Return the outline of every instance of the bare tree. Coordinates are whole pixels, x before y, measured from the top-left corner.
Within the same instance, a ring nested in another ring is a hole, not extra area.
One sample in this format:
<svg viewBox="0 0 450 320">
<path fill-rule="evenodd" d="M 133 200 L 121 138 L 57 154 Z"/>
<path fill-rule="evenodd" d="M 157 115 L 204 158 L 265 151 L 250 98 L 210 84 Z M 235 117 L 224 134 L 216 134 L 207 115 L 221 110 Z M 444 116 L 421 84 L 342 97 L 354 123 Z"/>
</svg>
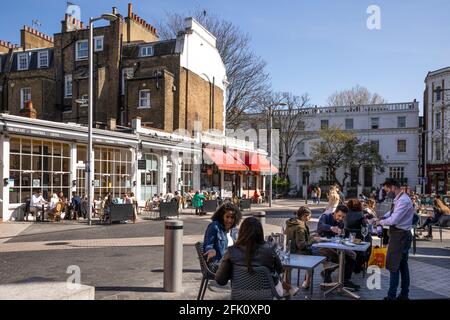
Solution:
<svg viewBox="0 0 450 320">
<path fill-rule="evenodd" d="M 296 152 L 298 145 L 308 138 L 303 134 L 306 126 L 303 109 L 310 107 L 310 100 L 309 95 L 305 93 L 301 96 L 297 96 L 290 93 L 275 93 L 270 96 L 270 99 L 266 99 L 262 105 L 266 110 L 270 107 L 273 111 L 273 125 L 274 129 L 279 130 L 279 150 L 278 155 L 280 174 L 281 178 L 286 178 L 289 182 L 288 168 L 289 170 L 289 162 Z"/>
<path fill-rule="evenodd" d="M 348 90 L 337 91 L 329 97 L 327 102 L 329 106 L 340 106 L 359 105 L 382 104 L 387 103 L 387 101 L 377 93 L 372 93 L 366 88 L 358 85 Z"/>
<path fill-rule="evenodd" d="M 240 120 L 244 113 L 253 111 L 257 106 L 256 101 L 262 96 L 266 95 L 270 89 L 269 76 L 265 70 L 266 64 L 263 60 L 252 51 L 250 47 L 250 36 L 242 32 L 239 28 L 228 21 L 222 19 L 215 15 L 208 14 L 203 10 L 197 9 L 188 15 L 192 16 L 207 29 L 217 38 L 217 47 L 226 68 L 229 85 L 227 89 L 227 99 L 225 104 L 226 110 L 226 120 L 228 128 L 236 128 L 239 124 Z M 159 33 L 162 39 L 172 39 L 176 37 L 179 32 L 184 30 L 184 17 L 176 13 L 166 13 L 166 20 L 158 25 Z"/>
</svg>

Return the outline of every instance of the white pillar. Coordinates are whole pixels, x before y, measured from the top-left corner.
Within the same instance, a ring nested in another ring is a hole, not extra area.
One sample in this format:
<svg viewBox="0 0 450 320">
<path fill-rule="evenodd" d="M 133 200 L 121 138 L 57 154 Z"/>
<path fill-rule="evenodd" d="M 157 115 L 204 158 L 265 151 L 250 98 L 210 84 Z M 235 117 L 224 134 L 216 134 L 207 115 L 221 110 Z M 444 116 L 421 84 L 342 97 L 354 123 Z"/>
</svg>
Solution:
<svg viewBox="0 0 450 320">
<path fill-rule="evenodd" d="M 168 159 L 167 155 L 163 155 L 161 158 L 161 166 L 159 171 L 160 173 L 159 179 L 160 183 L 159 193 L 166 193 L 167 187 L 167 182 L 164 182 L 166 178 L 168 169 L 167 170 L 167 165 Z"/>
<path fill-rule="evenodd" d="M 262 183 L 262 192 L 264 192 L 265 194 L 266 190 L 266 177 L 264 174 L 262 177 L 263 182 Z"/>
<path fill-rule="evenodd" d="M 194 156 L 193 175 L 193 190 L 196 191 L 200 190 L 201 186 L 201 181 L 200 183 L 201 177 L 201 164 L 202 166 L 201 154 L 195 154 Z"/>
<path fill-rule="evenodd" d="M 70 146 L 71 150 L 70 151 L 70 176 L 71 192 L 69 196 L 68 196 L 70 200 L 72 197 L 72 192 L 76 192 L 77 188 L 76 184 L 74 187 L 73 181 L 77 181 L 77 144 L 73 142 Z M 78 196 L 82 197 L 82 194 Z"/>
<path fill-rule="evenodd" d="M 135 182 L 136 180 L 135 195 L 137 201 L 145 201 L 148 199 L 141 199 L 141 182 L 142 184 L 141 177 L 141 172 L 143 172 L 138 169 L 138 160 L 142 160 L 143 158 L 143 152 L 140 154 L 136 149 L 136 177 Z"/>
<path fill-rule="evenodd" d="M 244 195 L 244 190 L 243 186 L 244 178 L 245 173 L 243 173 L 239 176 L 240 178 L 240 192 L 239 190 L 241 197 Z"/>
<path fill-rule="evenodd" d="M 1 179 L 0 183 L 2 184 L 1 200 L 0 207 L 1 208 L 0 215 L 0 220 L 5 221 L 5 222 L 9 220 L 11 216 L 9 209 L 9 191 L 10 187 L 4 185 L 4 179 L 9 179 L 10 163 L 10 138 L 5 136 L 6 135 L 1 135 L 1 140 L 0 138 L 1 144 L 0 148 L 1 156 Z M 15 181 L 16 185 L 20 181 Z"/>
<path fill-rule="evenodd" d="M 225 181 L 224 179 L 225 173 L 224 171 L 220 171 L 220 189 L 221 187 L 220 192 L 221 194 L 222 198 L 225 193 Z"/>
</svg>

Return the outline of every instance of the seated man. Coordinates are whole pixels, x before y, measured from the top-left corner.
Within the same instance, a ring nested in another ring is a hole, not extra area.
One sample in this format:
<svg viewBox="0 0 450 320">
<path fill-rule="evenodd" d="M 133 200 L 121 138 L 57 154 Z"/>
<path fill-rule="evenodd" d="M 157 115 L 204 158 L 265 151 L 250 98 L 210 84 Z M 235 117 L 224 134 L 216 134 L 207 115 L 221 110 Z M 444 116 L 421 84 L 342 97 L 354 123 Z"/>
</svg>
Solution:
<svg viewBox="0 0 450 320">
<path fill-rule="evenodd" d="M 81 217 L 81 198 L 77 195 L 75 191 L 72 194 L 71 205 L 70 207 L 73 213 L 73 219 L 76 220 L 77 220 L 80 215 Z M 69 214 L 67 218 L 68 219 L 70 220 L 71 219 L 70 214 Z M 86 216 L 84 216 L 84 219 L 86 219 Z"/>
<path fill-rule="evenodd" d="M 42 211 L 42 207 L 43 205 L 48 203 L 49 202 L 45 201 L 42 195 L 42 191 L 41 190 L 37 190 L 33 195 L 31 200 L 30 207 L 30 213 L 32 213 L 37 219 L 37 217 L 40 211 L 42 215 L 42 217 L 44 216 L 44 212 Z"/>
<path fill-rule="evenodd" d="M 320 218 L 317 231 L 320 236 L 330 238 L 344 233 L 344 221 L 345 217 L 348 212 L 348 208 L 344 205 L 340 205 L 331 213 L 323 214 Z M 338 267 L 335 265 L 339 263 L 339 254 L 335 249 L 325 248 L 320 248 L 319 253 L 327 258 L 327 262 L 335 264 L 330 267 L 325 269 L 321 274 L 325 283 L 331 283 L 331 273 Z M 345 253 L 345 263 L 344 286 L 350 288 L 358 290 L 360 287 L 350 281 L 354 268 L 356 260 L 356 252 L 347 250 Z"/>
</svg>

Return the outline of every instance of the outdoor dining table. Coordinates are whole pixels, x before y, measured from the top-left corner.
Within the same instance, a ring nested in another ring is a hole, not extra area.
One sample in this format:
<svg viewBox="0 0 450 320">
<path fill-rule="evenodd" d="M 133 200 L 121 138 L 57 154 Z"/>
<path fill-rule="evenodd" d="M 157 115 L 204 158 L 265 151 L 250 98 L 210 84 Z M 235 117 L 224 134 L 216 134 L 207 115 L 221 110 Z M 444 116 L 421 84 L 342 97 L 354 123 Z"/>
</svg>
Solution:
<svg viewBox="0 0 450 320">
<path fill-rule="evenodd" d="M 325 257 L 321 256 L 301 255 L 295 254 L 291 254 L 289 258 L 281 262 L 286 269 L 286 282 L 291 285 L 291 270 L 294 269 L 303 270 L 307 270 L 311 274 L 310 297 L 311 299 L 313 295 L 313 285 L 314 269 L 326 259 Z"/>
<path fill-rule="evenodd" d="M 352 292 L 347 288 L 344 287 L 345 258 L 345 251 L 356 251 L 365 252 L 370 247 L 370 243 L 366 242 L 362 242 L 361 244 L 354 244 L 350 245 L 348 241 L 344 241 L 344 243 L 339 242 L 339 243 L 331 241 L 329 242 L 322 242 L 314 244 L 312 247 L 317 248 L 323 248 L 334 249 L 338 252 L 339 256 L 339 274 L 337 283 L 333 283 L 331 288 L 323 294 L 325 298 L 329 295 L 336 290 L 340 293 L 344 293 L 356 299 L 360 299 L 360 296 Z"/>
</svg>

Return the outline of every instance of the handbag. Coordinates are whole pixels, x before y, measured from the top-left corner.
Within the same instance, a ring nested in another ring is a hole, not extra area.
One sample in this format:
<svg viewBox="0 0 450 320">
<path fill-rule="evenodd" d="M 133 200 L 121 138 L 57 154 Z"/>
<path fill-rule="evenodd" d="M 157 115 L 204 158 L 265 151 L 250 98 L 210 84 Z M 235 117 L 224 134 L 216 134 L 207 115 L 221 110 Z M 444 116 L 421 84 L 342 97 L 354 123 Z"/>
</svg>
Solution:
<svg viewBox="0 0 450 320">
<path fill-rule="evenodd" d="M 375 265 L 373 266 L 378 266 L 379 268 L 384 269 L 386 268 L 387 247 L 381 247 L 377 246 L 373 248 L 369 259 L 368 266 Z"/>
</svg>

